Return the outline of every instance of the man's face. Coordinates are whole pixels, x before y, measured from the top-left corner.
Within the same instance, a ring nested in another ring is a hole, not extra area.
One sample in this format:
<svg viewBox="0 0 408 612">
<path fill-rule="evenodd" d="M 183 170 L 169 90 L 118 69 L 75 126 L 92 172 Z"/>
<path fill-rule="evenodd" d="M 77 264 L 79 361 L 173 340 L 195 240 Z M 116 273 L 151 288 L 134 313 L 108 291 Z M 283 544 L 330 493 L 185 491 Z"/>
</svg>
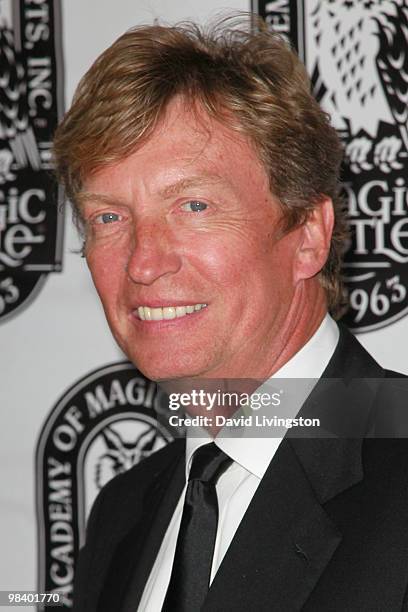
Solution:
<svg viewBox="0 0 408 612">
<path fill-rule="evenodd" d="M 169 105 L 166 116 L 146 143 L 126 158 L 93 174 L 85 181 L 81 207 L 87 228 L 86 258 L 112 331 L 122 349 L 142 372 L 156 380 L 190 377 L 224 377 L 239 378 L 269 376 L 272 362 L 281 351 L 280 340 L 294 293 L 294 266 L 298 240 L 296 231 L 283 237 L 279 227 L 282 211 L 270 191 L 266 173 L 253 148 L 242 135 L 211 119 L 201 110 L 200 122 L 179 99 Z"/>
</svg>

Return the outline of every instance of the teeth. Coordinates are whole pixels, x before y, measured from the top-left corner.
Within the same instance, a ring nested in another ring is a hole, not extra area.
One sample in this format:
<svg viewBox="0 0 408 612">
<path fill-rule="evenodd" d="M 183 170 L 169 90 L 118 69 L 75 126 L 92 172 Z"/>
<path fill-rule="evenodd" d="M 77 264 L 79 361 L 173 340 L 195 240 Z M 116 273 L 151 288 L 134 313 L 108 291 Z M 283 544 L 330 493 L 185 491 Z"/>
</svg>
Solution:
<svg viewBox="0 0 408 612">
<path fill-rule="evenodd" d="M 174 307 L 166 307 L 162 309 L 163 311 L 163 315 L 164 319 L 172 319 L 176 318 L 176 311 Z"/>
<path fill-rule="evenodd" d="M 173 319 L 182 317 L 200 310 L 208 306 L 206 304 L 196 304 L 196 305 L 156 308 L 152 308 L 145 306 L 139 306 L 137 310 L 139 318 L 144 321 L 156 321 Z"/>
<path fill-rule="evenodd" d="M 163 312 L 162 308 L 152 308 L 150 309 L 151 315 L 151 320 L 156 321 L 161 320 L 165 317 L 163 317 Z"/>
</svg>

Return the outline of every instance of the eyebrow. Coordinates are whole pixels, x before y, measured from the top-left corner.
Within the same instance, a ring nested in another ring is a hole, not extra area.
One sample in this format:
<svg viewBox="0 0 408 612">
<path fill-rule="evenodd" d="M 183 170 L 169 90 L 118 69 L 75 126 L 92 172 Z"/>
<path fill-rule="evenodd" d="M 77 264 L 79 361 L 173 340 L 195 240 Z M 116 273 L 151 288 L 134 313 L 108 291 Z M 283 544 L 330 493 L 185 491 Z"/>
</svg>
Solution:
<svg viewBox="0 0 408 612">
<path fill-rule="evenodd" d="M 187 189 L 201 186 L 218 184 L 226 181 L 222 176 L 214 174 L 210 174 L 208 175 L 199 175 L 180 179 L 158 190 L 158 195 L 164 199 L 170 198 L 178 194 Z M 77 196 L 77 201 L 79 206 L 87 202 L 102 203 L 108 205 L 126 205 L 119 200 L 121 199 L 103 194 L 90 192 L 84 190 L 79 192 Z"/>
<path fill-rule="evenodd" d="M 224 180 L 220 175 L 199 175 L 186 178 L 182 178 L 169 185 L 158 191 L 158 194 L 165 199 L 173 196 L 178 194 L 183 191 L 190 188 L 203 186 L 211 184 L 218 184 Z"/>
<path fill-rule="evenodd" d="M 95 193 L 86 191 L 81 191 L 76 195 L 77 203 L 80 205 L 90 201 L 100 202 L 108 205 L 121 204 L 120 200 L 116 198 L 102 194 Z"/>
</svg>

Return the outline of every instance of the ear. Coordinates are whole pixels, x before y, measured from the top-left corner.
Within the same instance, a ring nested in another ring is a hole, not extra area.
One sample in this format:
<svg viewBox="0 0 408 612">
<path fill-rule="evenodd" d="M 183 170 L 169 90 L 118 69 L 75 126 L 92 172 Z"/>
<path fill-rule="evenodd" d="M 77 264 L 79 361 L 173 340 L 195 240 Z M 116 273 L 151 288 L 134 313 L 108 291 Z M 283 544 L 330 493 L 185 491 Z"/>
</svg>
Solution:
<svg viewBox="0 0 408 612">
<path fill-rule="evenodd" d="M 334 212 L 331 198 L 325 198 L 310 211 L 304 224 L 299 228 L 300 236 L 295 264 L 295 280 L 298 281 L 311 278 L 320 272 L 326 262 L 329 252 L 331 239 L 334 223 Z"/>
</svg>

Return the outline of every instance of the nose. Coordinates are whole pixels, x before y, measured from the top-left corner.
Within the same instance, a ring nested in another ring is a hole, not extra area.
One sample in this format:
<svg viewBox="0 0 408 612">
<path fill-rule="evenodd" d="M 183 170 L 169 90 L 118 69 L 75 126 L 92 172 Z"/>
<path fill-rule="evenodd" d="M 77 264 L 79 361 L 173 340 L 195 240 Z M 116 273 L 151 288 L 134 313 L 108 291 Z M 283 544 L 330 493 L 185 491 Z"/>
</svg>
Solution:
<svg viewBox="0 0 408 612">
<path fill-rule="evenodd" d="M 150 285 L 163 276 L 177 273 L 181 266 L 181 257 L 177 250 L 176 240 L 171 231 L 164 223 L 155 222 L 147 220 L 138 224 L 134 231 L 132 243 L 126 268 L 129 279 L 136 283 L 146 285 Z"/>
</svg>

